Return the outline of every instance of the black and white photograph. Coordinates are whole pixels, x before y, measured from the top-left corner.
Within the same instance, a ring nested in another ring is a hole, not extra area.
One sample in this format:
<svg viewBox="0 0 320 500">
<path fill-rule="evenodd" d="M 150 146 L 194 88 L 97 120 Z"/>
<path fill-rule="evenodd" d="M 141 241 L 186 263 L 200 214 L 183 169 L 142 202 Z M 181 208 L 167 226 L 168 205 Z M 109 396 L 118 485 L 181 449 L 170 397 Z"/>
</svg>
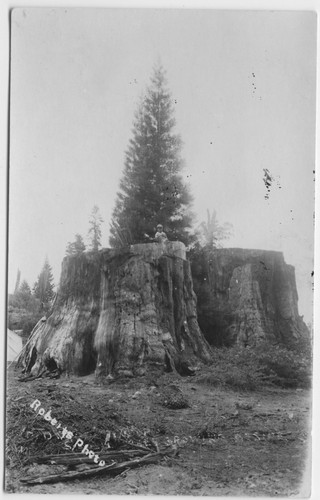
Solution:
<svg viewBox="0 0 320 500">
<path fill-rule="evenodd" d="M 307 498 L 312 494 L 314 303 L 314 266 L 317 46 L 317 14 L 316 10 L 221 9 L 207 8 L 18 6 L 8 12 L 10 28 L 8 134 L 8 206 L 5 389 L 5 425 L 4 492 L 11 494 L 60 494 Z"/>
</svg>

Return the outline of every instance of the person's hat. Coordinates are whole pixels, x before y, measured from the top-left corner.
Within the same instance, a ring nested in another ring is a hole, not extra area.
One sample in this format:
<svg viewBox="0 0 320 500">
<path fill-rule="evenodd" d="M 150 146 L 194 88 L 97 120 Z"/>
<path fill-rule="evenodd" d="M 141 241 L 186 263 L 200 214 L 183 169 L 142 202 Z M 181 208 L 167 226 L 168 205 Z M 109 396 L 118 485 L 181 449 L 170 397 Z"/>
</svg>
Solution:
<svg viewBox="0 0 320 500">
<path fill-rule="evenodd" d="M 164 227 L 160 224 L 157 225 L 157 230 L 158 228 L 162 228 Z"/>
</svg>

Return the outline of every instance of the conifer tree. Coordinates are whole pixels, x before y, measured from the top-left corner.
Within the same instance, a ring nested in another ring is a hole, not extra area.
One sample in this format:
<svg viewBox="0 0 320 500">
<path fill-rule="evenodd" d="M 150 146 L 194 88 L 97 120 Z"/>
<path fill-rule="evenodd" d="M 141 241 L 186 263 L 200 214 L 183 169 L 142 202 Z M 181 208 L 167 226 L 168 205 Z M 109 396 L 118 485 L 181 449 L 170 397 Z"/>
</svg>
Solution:
<svg viewBox="0 0 320 500">
<path fill-rule="evenodd" d="M 81 235 L 77 233 L 75 236 L 75 241 L 73 242 L 69 242 L 66 249 L 66 255 L 78 255 L 84 252 L 86 248 L 83 239 Z"/>
<path fill-rule="evenodd" d="M 30 295 L 31 297 L 31 289 L 27 281 L 25 280 L 23 280 L 21 284 L 19 289 L 19 293 L 25 294 L 26 295 Z"/>
<path fill-rule="evenodd" d="M 180 136 L 174 133 L 175 120 L 173 116 L 173 101 L 167 88 L 165 72 L 160 64 L 155 69 L 145 96 L 141 101 L 135 116 L 133 134 L 125 154 L 125 162 L 123 174 L 113 213 L 110 231 L 110 244 L 117 247 L 126 244 L 148 241 L 148 236 L 153 236 L 158 223 L 162 224 L 169 240 L 178 240 L 188 243 L 188 230 L 191 226 L 192 216 L 190 209 L 192 198 L 182 178 L 181 173 L 183 163 L 180 155 L 182 144 Z"/>
<path fill-rule="evenodd" d="M 229 223 L 225 223 L 221 224 L 218 220 L 216 210 L 213 210 L 211 215 L 209 209 L 207 209 L 207 220 L 202 222 L 199 227 L 198 234 L 198 238 L 202 247 L 206 247 L 209 249 L 217 248 L 221 246 L 220 241 L 224 239 L 228 239 L 231 235 L 232 231 L 232 225 Z"/>
<path fill-rule="evenodd" d="M 31 289 L 27 281 L 23 280 L 18 290 L 11 294 L 9 294 L 8 301 L 8 328 L 15 330 L 23 330 L 25 335 L 29 334 L 42 315 L 45 305 L 41 305 L 40 301 L 32 294 Z"/>
<path fill-rule="evenodd" d="M 35 297 L 32 296 L 31 288 L 26 280 L 23 280 L 17 292 L 15 292 L 14 297 L 13 303 L 14 305 L 31 311 L 32 310 L 37 306 L 35 305 L 39 305 L 38 302 Z"/>
<path fill-rule="evenodd" d="M 54 295 L 54 289 L 52 269 L 50 265 L 47 256 L 46 258 L 43 267 L 40 273 L 36 282 L 35 282 L 33 290 L 34 296 L 40 300 L 41 304 L 45 305 L 49 303 L 53 299 Z"/>
<path fill-rule="evenodd" d="M 17 274 L 16 282 L 15 284 L 14 293 L 17 293 L 19 291 L 20 283 L 21 273 L 20 269 L 18 269 Z"/>
<path fill-rule="evenodd" d="M 90 229 L 89 227 L 88 235 L 91 241 L 91 249 L 94 251 L 98 251 L 100 246 L 101 246 L 101 226 L 102 222 L 104 222 L 101 215 L 99 211 L 99 207 L 95 204 L 90 215 L 89 223 Z"/>
<path fill-rule="evenodd" d="M 101 225 L 103 221 L 103 220 L 100 214 L 99 207 L 95 204 L 90 215 L 89 224 L 90 228 L 89 229 L 88 234 L 91 244 L 91 249 L 96 252 L 98 251 L 101 246 Z"/>
</svg>

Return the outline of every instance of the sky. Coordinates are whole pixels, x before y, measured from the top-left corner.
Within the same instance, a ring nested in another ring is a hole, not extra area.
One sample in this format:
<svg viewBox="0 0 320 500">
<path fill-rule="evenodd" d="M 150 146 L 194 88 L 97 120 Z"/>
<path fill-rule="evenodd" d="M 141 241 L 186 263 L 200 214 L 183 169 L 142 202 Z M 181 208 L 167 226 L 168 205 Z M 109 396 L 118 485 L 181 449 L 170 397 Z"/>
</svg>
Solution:
<svg viewBox="0 0 320 500">
<path fill-rule="evenodd" d="M 183 139 L 184 177 L 194 197 L 193 209 L 197 218 L 196 224 L 206 219 L 206 210 L 216 210 L 219 221 L 233 224 L 233 236 L 223 244 L 229 247 L 253 248 L 282 251 L 287 263 L 295 266 L 299 298 L 299 310 L 308 323 L 312 319 L 313 226 L 314 198 L 316 81 L 316 14 L 311 12 L 132 9 L 21 8 L 13 10 L 11 31 L 10 147 L 9 170 L 9 246 L 8 289 L 13 292 L 18 269 L 32 287 L 47 255 L 57 284 L 67 244 L 77 232 L 87 237 L 89 216 L 93 206 L 98 205 L 103 218 L 103 246 L 108 246 L 109 224 L 124 163 L 124 153 L 131 137 L 134 114 L 141 96 L 149 83 L 153 67 L 160 58 L 165 69 L 175 109 L 176 129 Z M 268 169 L 274 179 L 268 198 L 263 179 L 264 169 Z"/>
</svg>

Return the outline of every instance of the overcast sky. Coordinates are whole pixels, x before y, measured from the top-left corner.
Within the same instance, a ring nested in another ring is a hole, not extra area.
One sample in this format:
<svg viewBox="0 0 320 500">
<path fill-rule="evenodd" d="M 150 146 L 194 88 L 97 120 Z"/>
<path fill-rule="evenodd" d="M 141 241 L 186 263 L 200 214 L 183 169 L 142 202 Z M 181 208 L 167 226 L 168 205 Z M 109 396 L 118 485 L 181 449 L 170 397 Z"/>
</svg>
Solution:
<svg viewBox="0 0 320 500">
<path fill-rule="evenodd" d="M 167 72 L 168 83 L 175 104 L 176 130 L 185 142 L 182 153 L 186 163 L 183 174 L 194 196 L 194 209 L 199 223 L 206 218 L 206 209 L 216 210 L 219 221 L 233 223 L 234 235 L 224 246 L 267 249 L 283 251 L 287 263 L 295 265 L 299 297 L 299 311 L 310 322 L 312 311 L 313 227 L 314 195 L 316 39 L 316 14 L 309 12 L 274 12 L 191 10 L 75 9 L 26 8 L 14 10 L 12 17 L 10 130 L 9 255 L 9 293 L 13 289 L 18 268 L 32 287 L 47 255 L 57 283 L 66 246 L 77 232 L 87 237 L 89 214 L 94 204 L 99 205 L 103 218 L 103 246 L 108 246 L 109 224 L 138 101 L 150 79 L 153 67 L 159 58 Z M 274 179 L 268 200 L 262 174 L 267 167 Z"/>
</svg>

